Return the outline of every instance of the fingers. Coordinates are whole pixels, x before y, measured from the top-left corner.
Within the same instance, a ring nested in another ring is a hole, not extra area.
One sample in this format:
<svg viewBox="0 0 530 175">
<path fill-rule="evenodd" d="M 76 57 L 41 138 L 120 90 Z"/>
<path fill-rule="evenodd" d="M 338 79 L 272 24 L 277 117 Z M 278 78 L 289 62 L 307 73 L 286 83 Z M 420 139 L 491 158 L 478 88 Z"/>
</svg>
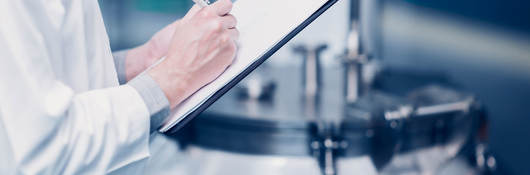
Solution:
<svg viewBox="0 0 530 175">
<path fill-rule="evenodd" d="M 223 61 L 224 65 L 228 66 L 233 63 L 235 57 L 237 53 L 237 45 L 235 41 L 233 40 L 229 40 L 231 41 L 227 41 L 224 45 L 223 43 L 222 49 L 224 50 L 225 56 L 221 57 Z"/>
<path fill-rule="evenodd" d="M 232 7 L 232 3 L 231 0 L 220 0 L 205 8 L 209 8 L 215 12 L 215 14 L 220 15 L 218 16 L 223 16 L 227 14 L 231 11 Z"/>
<path fill-rule="evenodd" d="M 233 28 L 232 29 L 228 29 L 227 32 L 230 37 L 233 41 L 237 41 L 239 38 L 239 31 L 237 29 Z"/>
<path fill-rule="evenodd" d="M 220 18 L 222 24 L 224 29 L 230 29 L 235 28 L 237 24 L 237 20 L 236 19 L 233 15 L 228 14 Z"/>
<path fill-rule="evenodd" d="M 228 29 L 226 32 L 226 36 L 227 34 L 230 39 L 227 44 L 226 47 L 226 48 L 230 54 L 230 55 L 228 58 L 227 63 L 228 65 L 232 64 L 235 56 L 237 52 L 237 41 L 239 38 L 239 32 L 237 29 L 233 28 L 234 29 Z"/>
</svg>

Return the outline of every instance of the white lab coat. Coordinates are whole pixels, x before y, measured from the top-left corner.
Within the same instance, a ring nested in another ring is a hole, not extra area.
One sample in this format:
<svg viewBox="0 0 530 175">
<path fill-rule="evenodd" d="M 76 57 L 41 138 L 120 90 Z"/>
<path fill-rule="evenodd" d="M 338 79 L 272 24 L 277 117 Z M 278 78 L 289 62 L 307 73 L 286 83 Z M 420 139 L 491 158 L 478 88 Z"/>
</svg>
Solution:
<svg viewBox="0 0 530 175">
<path fill-rule="evenodd" d="M 0 174 L 103 174 L 116 172 L 124 167 L 132 172 L 142 174 L 149 156 L 149 112 L 141 97 L 135 89 L 127 85 L 119 86 L 106 32 L 98 5 L 97 0 L 0 0 Z"/>
</svg>

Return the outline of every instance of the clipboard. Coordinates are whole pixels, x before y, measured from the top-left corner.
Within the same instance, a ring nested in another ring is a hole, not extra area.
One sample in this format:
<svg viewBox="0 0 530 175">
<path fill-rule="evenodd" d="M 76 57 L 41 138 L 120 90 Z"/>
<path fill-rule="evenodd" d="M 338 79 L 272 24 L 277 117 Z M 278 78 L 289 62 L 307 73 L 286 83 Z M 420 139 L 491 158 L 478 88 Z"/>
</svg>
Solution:
<svg viewBox="0 0 530 175">
<path fill-rule="evenodd" d="M 263 55 L 257 59 L 222 87 L 198 106 L 191 112 L 184 116 L 178 121 L 166 124 L 159 129 L 159 132 L 168 133 L 173 133 L 177 131 L 183 127 L 210 106 L 238 83 L 270 57 L 278 50 L 282 47 L 295 36 L 311 23 L 339 0 L 327 0 L 320 8 L 307 18 L 299 25 L 292 30 L 284 37 L 267 51 Z"/>
</svg>

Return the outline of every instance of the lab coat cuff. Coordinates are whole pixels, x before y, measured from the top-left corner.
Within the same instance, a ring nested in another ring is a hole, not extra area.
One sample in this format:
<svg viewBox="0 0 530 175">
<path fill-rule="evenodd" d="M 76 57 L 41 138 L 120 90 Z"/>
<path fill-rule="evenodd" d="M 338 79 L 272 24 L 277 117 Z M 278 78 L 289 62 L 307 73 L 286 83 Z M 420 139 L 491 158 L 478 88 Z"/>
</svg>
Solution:
<svg viewBox="0 0 530 175">
<path fill-rule="evenodd" d="M 148 74 L 142 73 L 127 83 L 129 85 L 136 89 L 140 95 L 143 99 L 149 111 L 150 117 L 151 115 L 150 122 L 150 131 L 152 132 L 158 129 L 163 123 L 165 119 L 169 116 L 170 110 L 170 105 L 168 100 L 163 91 L 155 80 Z"/>
<path fill-rule="evenodd" d="M 119 83 L 121 85 L 125 84 L 127 82 L 126 77 L 126 72 L 125 70 L 126 66 L 125 64 L 127 53 L 130 50 L 120 50 L 122 51 L 113 52 L 114 61 L 117 74 Z"/>
</svg>

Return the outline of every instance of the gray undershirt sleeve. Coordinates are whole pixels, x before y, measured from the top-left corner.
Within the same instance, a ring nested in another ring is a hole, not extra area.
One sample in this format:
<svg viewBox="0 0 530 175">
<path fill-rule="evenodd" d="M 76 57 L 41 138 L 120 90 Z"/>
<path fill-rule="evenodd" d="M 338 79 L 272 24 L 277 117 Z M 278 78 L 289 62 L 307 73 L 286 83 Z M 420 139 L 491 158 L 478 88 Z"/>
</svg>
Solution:
<svg viewBox="0 0 530 175">
<path fill-rule="evenodd" d="M 148 109 L 151 117 L 150 120 L 150 131 L 152 132 L 157 130 L 163 123 L 165 119 L 169 116 L 170 110 L 170 105 L 168 100 L 163 91 L 155 80 L 148 74 L 142 73 L 134 78 L 128 82 L 126 81 L 125 72 L 125 58 L 128 50 L 124 50 L 113 53 L 115 65 L 120 85 L 122 85 L 126 83 L 132 87 L 135 88 L 142 98 Z"/>
<path fill-rule="evenodd" d="M 126 79 L 125 64 L 125 60 L 128 50 L 120 50 L 122 51 L 113 52 L 114 61 L 116 70 L 118 76 L 118 80 L 120 85 L 124 84 L 128 81 Z"/>
<path fill-rule="evenodd" d="M 155 80 L 148 74 L 142 73 L 127 83 L 129 85 L 135 88 L 143 99 L 148 108 L 149 112 L 151 116 L 150 123 L 151 132 L 157 130 L 163 123 L 165 119 L 169 116 L 170 110 L 170 105 L 168 100 L 163 91 Z"/>
</svg>

